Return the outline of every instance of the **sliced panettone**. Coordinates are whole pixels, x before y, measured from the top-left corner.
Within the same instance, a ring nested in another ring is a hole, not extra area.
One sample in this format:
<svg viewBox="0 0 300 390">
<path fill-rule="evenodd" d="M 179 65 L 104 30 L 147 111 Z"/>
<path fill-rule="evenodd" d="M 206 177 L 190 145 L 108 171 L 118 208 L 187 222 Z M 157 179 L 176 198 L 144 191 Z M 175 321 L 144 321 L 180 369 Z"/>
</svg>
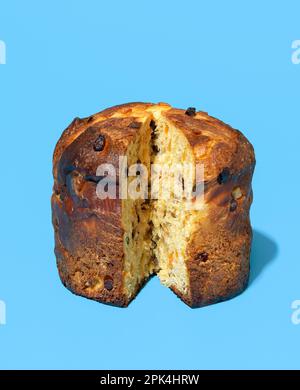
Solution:
<svg viewBox="0 0 300 390">
<path fill-rule="evenodd" d="M 203 112 L 197 112 L 192 108 L 185 111 L 173 108 L 166 104 L 131 103 L 114 107 L 82 120 L 77 119 L 65 130 L 56 147 L 53 162 L 54 190 L 52 198 L 53 222 L 55 233 L 55 250 L 60 277 L 65 285 L 74 293 L 106 303 L 125 307 L 135 297 L 139 289 L 152 274 L 157 274 L 163 284 L 169 287 L 190 306 L 197 307 L 227 299 L 241 292 L 248 282 L 251 233 L 249 210 L 252 199 L 251 181 L 255 163 L 253 147 L 240 132 Z M 101 197 L 97 188 L 103 183 L 103 179 L 116 186 L 116 199 Z M 99 169 L 104 163 L 116 167 L 116 175 L 103 176 Z M 198 178 L 194 167 L 200 165 L 203 169 L 202 177 Z M 198 189 L 203 189 L 203 196 L 196 197 Z M 139 188 L 132 197 L 132 188 Z"/>
</svg>

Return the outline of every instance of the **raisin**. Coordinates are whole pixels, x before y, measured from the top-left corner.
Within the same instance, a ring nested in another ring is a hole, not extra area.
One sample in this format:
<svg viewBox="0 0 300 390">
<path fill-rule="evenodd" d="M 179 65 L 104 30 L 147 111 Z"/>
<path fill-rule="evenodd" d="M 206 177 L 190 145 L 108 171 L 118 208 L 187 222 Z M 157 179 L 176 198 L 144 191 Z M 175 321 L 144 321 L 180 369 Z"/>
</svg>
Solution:
<svg viewBox="0 0 300 390">
<path fill-rule="evenodd" d="M 225 183 L 229 180 L 230 176 L 230 172 L 229 168 L 224 168 L 220 174 L 219 174 L 217 178 L 217 182 L 220 184 L 224 184 Z"/>
<path fill-rule="evenodd" d="M 130 240 L 128 236 L 127 235 L 125 240 L 127 245 L 129 245 Z"/>
<path fill-rule="evenodd" d="M 208 256 L 209 257 L 207 252 L 201 252 L 197 254 L 195 258 L 198 261 L 202 262 L 206 262 L 208 260 Z"/>
<path fill-rule="evenodd" d="M 93 147 L 95 151 L 99 152 L 103 150 L 105 146 L 105 136 L 101 134 L 100 134 L 95 141 Z"/>
<path fill-rule="evenodd" d="M 229 208 L 230 212 L 234 212 L 237 208 L 238 204 L 236 200 L 235 199 L 231 199 L 230 203 L 230 207 Z"/>
<path fill-rule="evenodd" d="M 185 112 L 186 115 L 190 116 L 194 116 L 196 115 L 196 111 L 195 107 L 189 107 Z"/>
<path fill-rule="evenodd" d="M 134 121 L 128 126 L 131 128 L 135 129 L 139 129 L 141 127 L 141 123 L 136 121 Z"/>
<path fill-rule="evenodd" d="M 111 291 L 113 288 L 113 279 L 111 277 L 107 276 L 104 279 L 104 286 L 106 290 Z"/>
</svg>

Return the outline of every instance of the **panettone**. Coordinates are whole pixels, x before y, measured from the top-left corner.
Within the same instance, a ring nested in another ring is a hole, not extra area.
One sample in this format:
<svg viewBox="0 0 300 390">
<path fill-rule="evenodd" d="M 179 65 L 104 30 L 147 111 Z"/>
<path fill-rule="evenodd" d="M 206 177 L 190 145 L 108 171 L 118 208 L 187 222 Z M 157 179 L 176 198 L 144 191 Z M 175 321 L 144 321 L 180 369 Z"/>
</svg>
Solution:
<svg viewBox="0 0 300 390">
<path fill-rule="evenodd" d="M 255 164 L 253 147 L 240 131 L 234 129 L 204 112 L 197 112 L 192 107 L 186 110 L 176 109 L 167 104 L 131 103 L 111 108 L 84 119 L 76 118 L 63 133 L 55 148 L 53 163 L 54 187 L 52 198 L 53 223 L 55 231 L 55 251 L 60 277 L 65 286 L 76 294 L 105 303 L 126 307 L 150 276 L 156 273 L 163 284 L 169 287 L 186 303 L 192 307 L 197 307 L 228 299 L 242 292 L 247 285 L 249 273 L 249 261 L 252 233 L 249 218 L 249 211 L 252 200 L 251 180 Z M 139 196 L 128 196 L 129 189 L 135 185 L 139 179 Z M 103 195 L 108 188 L 115 188 L 115 198 Z M 202 175 L 199 180 L 193 167 L 202 166 Z M 126 188 L 121 181 L 125 176 L 127 183 Z M 159 170 L 160 165 L 166 168 L 164 172 Z M 115 175 L 108 170 L 115 167 Z M 178 184 L 173 189 L 172 180 Z M 191 198 L 187 202 L 187 194 L 191 194 Z"/>
</svg>

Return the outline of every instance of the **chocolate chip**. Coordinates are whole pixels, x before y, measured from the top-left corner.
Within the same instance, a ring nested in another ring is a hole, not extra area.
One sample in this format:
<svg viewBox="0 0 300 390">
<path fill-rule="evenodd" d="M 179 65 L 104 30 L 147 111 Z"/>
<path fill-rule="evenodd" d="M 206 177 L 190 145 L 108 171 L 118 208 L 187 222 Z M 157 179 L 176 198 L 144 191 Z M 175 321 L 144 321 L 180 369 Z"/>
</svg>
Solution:
<svg viewBox="0 0 300 390">
<path fill-rule="evenodd" d="M 154 121 L 155 120 L 151 120 L 150 124 L 151 132 L 151 140 L 154 141 L 158 138 L 158 132 L 156 124 Z"/>
<path fill-rule="evenodd" d="M 87 120 L 87 123 L 89 123 L 93 121 L 94 120 L 94 116 L 90 116 Z"/>
<path fill-rule="evenodd" d="M 161 151 L 160 150 L 158 146 L 154 144 L 153 146 L 152 144 L 152 149 L 155 154 L 157 154 Z"/>
<path fill-rule="evenodd" d="M 103 150 L 105 146 L 105 136 L 101 134 L 100 134 L 95 141 L 93 147 L 95 151 L 99 152 Z"/>
<path fill-rule="evenodd" d="M 135 129 L 139 129 L 141 127 L 141 123 L 136 121 L 134 121 L 128 126 L 131 128 Z"/>
<path fill-rule="evenodd" d="M 113 288 L 113 281 L 111 277 L 107 276 L 104 279 L 104 286 L 106 290 L 111 291 Z"/>
<path fill-rule="evenodd" d="M 191 116 L 195 116 L 196 114 L 196 108 L 194 107 L 189 107 L 185 112 L 186 115 Z"/>
<path fill-rule="evenodd" d="M 219 174 L 217 178 L 217 182 L 220 184 L 223 184 L 227 182 L 230 177 L 230 172 L 229 168 L 224 168 L 220 174 Z"/>
<path fill-rule="evenodd" d="M 157 126 L 156 125 L 155 121 L 153 120 L 151 120 L 150 123 L 150 128 L 153 130 L 155 130 Z"/>
<path fill-rule="evenodd" d="M 230 212 L 234 212 L 237 208 L 238 204 L 236 200 L 235 199 L 231 199 L 230 204 L 230 209 L 229 207 Z"/>
<path fill-rule="evenodd" d="M 195 260 L 202 262 L 206 262 L 208 260 L 208 256 L 209 257 L 207 252 L 201 252 L 197 254 L 195 258 Z"/>
</svg>

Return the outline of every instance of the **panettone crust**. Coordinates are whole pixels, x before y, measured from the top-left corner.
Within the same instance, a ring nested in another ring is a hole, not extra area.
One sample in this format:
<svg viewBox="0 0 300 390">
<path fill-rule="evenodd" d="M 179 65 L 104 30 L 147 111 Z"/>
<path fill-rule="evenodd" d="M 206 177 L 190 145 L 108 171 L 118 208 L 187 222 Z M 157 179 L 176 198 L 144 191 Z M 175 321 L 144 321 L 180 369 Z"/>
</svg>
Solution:
<svg viewBox="0 0 300 390">
<path fill-rule="evenodd" d="M 194 115 L 188 115 L 185 110 L 175 109 L 164 103 L 156 105 L 148 103 L 131 103 L 113 107 L 87 118 L 74 120 L 63 133 L 55 148 L 53 159 L 54 191 L 52 197 L 53 223 L 55 231 L 55 249 L 59 274 L 64 285 L 76 294 L 102 302 L 119 306 L 127 306 L 130 300 L 124 294 L 122 273 L 124 260 L 123 239 L 124 230 L 121 221 L 121 199 L 100 200 L 96 197 L 95 181 L 86 179 L 94 176 L 97 168 L 100 164 L 109 162 L 117 167 L 119 156 L 126 154 L 127 147 L 139 130 L 135 123 L 142 123 L 152 113 L 157 111 L 182 132 L 188 140 L 194 154 L 196 163 L 204 164 L 205 201 L 207 208 L 205 219 L 201 219 L 188 244 L 186 265 L 188 271 L 190 288 L 188 294 L 182 295 L 174 285 L 170 287 L 182 300 L 192 307 L 198 307 L 228 299 L 240 293 L 247 285 L 249 274 L 249 262 L 252 233 L 249 218 L 249 211 L 252 200 L 252 192 L 251 183 L 255 162 L 253 147 L 242 133 L 203 112 L 198 112 Z M 106 140 L 104 148 L 99 154 L 93 150 L 93 142 L 99 133 L 103 134 Z M 232 194 L 237 186 L 241 191 L 242 196 L 235 200 Z M 221 179 L 225 169 L 227 174 Z"/>
</svg>

